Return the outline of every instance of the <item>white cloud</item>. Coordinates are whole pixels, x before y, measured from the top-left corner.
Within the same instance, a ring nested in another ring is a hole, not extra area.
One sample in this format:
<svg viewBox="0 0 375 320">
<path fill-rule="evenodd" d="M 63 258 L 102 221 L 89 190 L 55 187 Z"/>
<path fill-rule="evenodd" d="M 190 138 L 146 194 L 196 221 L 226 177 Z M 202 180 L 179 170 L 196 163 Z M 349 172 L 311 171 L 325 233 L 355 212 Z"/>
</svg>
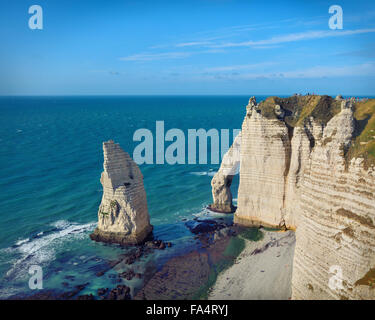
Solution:
<svg viewBox="0 0 375 320">
<path fill-rule="evenodd" d="M 206 72 L 218 72 L 246 70 L 259 68 L 260 67 L 264 67 L 274 65 L 277 63 L 273 62 L 263 62 L 261 63 L 252 64 L 238 65 L 224 66 L 208 68 L 205 69 Z"/>
<path fill-rule="evenodd" d="M 332 78 L 336 77 L 359 76 L 375 76 L 375 63 L 371 62 L 358 65 L 333 67 L 327 66 L 317 66 L 309 68 L 296 70 L 292 71 L 285 71 L 275 70 L 271 72 L 261 72 L 259 73 L 255 72 L 236 74 L 235 75 L 228 73 L 219 73 L 212 75 L 208 74 L 203 74 L 204 77 L 209 77 L 218 78 L 246 80 L 247 79 L 258 79 L 262 78 L 273 79 L 293 79 L 316 78 Z M 229 70 L 221 70 L 224 71 L 232 71 L 228 69 Z"/>
<path fill-rule="evenodd" d="M 181 43 L 177 44 L 176 47 L 186 47 L 199 46 L 203 46 L 211 44 L 211 42 L 205 41 L 191 41 L 193 42 L 189 42 Z"/>
<path fill-rule="evenodd" d="M 324 38 L 345 36 L 358 34 L 373 33 L 375 32 L 375 28 L 368 29 L 346 30 L 343 31 L 339 30 L 329 30 L 311 31 L 277 36 L 267 39 L 255 41 L 231 42 L 213 45 L 215 47 L 221 48 L 228 47 L 241 47 L 262 46 L 273 45 L 277 44 L 307 40 L 319 39 Z"/>
<path fill-rule="evenodd" d="M 164 53 L 148 53 L 136 54 L 124 57 L 119 58 L 120 60 L 125 61 L 149 61 L 165 59 L 177 59 L 189 57 L 192 53 L 188 52 L 166 52 Z"/>
</svg>

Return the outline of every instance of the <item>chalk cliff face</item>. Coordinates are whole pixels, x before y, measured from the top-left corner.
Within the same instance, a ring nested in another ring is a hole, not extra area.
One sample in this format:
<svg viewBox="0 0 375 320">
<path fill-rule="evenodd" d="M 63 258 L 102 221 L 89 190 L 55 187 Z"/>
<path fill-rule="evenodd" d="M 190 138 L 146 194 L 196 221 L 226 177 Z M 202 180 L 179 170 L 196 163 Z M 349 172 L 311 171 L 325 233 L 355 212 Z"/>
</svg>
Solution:
<svg viewBox="0 0 375 320">
<path fill-rule="evenodd" d="M 103 187 L 103 195 L 98 214 L 98 227 L 90 236 L 93 240 L 107 242 L 113 242 L 123 244 L 136 244 L 142 242 L 152 230 L 147 205 L 146 195 L 143 184 L 143 176 L 137 165 L 125 151 L 111 140 L 103 143 L 104 163 L 104 169 L 100 180 Z"/>
<path fill-rule="evenodd" d="M 375 299 L 375 160 L 375 101 L 356 103 L 338 98 L 334 99 L 326 96 L 297 96 L 283 99 L 274 97 L 269 98 L 258 105 L 254 98 L 250 99 L 241 132 L 240 177 L 240 184 L 238 192 L 238 206 L 233 220 L 238 224 L 296 229 L 296 242 L 292 281 L 292 299 Z"/>
<path fill-rule="evenodd" d="M 260 113 L 258 107 L 254 98 L 251 98 L 247 107 L 247 113 L 243 122 L 242 129 L 240 165 L 241 165 L 240 176 L 240 182 L 238 194 L 238 208 L 235 214 L 234 222 L 246 225 L 260 225 L 281 227 L 285 225 L 285 212 L 284 208 L 285 196 L 285 180 L 288 172 L 290 159 L 289 154 L 291 149 L 288 133 L 288 129 L 285 124 L 277 119 L 267 119 Z"/>
<path fill-rule="evenodd" d="M 355 127 L 351 105 L 343 103 L 343 110 L 329 121 L 323 132 L 323 137 L 318 141 L 310 157 L 310 162 L 304 171 L 304 180 L 301 187 L 300 214 L 296 235 L 297 239 L 294 259 L 292 283 L 292 299 L 375 299 L 375 171 L 373 167 L 367 170 L 364 167 L 364 159 L 354 158 L 346 165 L 343 152 L 350 146 Z"/>
</svg>

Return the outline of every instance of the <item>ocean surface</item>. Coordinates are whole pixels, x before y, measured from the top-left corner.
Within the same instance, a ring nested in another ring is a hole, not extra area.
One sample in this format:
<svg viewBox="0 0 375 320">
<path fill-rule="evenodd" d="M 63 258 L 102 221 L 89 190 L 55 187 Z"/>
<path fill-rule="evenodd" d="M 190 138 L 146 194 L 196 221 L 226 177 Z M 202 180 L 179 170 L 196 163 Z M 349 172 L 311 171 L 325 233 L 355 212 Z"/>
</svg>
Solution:
<svg viewBox="0 0 375 320">
<path fill-rule="evenodd" d="M 0 299 L 19 293 L 31 293 L 28 283 L 30 276 L 28 272 L 31 265 L 40 265 L 43 271 L 43 289 L 61 289 L 88 282 L 89 284 L 83 293 L 93 292 L 101 287 L 114 287 L 115 276 L 96 277 L 95 273 L 109 261 L 124 252 L 119 246 L 96 243 L 89 239 L 89 234 L 96 226 L 98 209 L 102 194 L 102 187 L 99 180 L 103 167 L 102 142 L 112 139 L 132 156 L 135 146 L 141 142 L 133 142 L 133 133 L 140 128 L 146 128 L 155 134 L 155 121 L 164 121 L 165 131 L 174 128 L 182 129 L 187 136 L 187 129 L 240 129 L 249 97 L 245 96 L 221 97 L 217 96 L 193 97 L 133 97 L 0 97 L 0 104 L 0 205 Z M 212 201 L 210 181 L 220 165 L 209 164 L 141 165 L 147 197 L 150 216 L 156 238 L 173 243 L 173 247 L 156 253 L 151 257 L 156 269 L 170 257 L 182 252 L 193 240 L 193 236 L 185 225 L 185 221 L 195 217 L 213 214 L 204 208 Z M 233 198 L 237 196 L 238 180 L 237 176 L 232 184 Z M 141 262 L 136 266 L 141 272 L 145 265 Z M 228 142 L 232 143 L 233 137 L 232 133 Z M 257 97 L 259 101 L 265 97 Z"/>
</svg>

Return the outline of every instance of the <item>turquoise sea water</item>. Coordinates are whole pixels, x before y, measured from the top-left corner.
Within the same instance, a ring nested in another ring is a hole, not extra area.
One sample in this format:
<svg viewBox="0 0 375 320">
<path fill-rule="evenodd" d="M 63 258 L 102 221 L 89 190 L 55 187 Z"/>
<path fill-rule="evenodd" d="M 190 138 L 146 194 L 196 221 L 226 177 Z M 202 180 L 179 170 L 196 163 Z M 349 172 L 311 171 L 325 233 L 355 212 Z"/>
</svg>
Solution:
<svg viewBox="0 0 375 320">
<path fill-rule="evenodd" d="M 114 286 L 114 278 L 107 276 L 98 278 L 94 275 L 110 259 L 114 259 L 122 250 L 118 247 L 92 242 L 88 236 L 96 224 L 98 207 L 101 199 L 102 189 L 99 180 L 103 165 L 102 142 L 112 139 L 132 156 L 133 149 L 140 142 L 133 142 L 133 132 L 140 128 L 149 128 L 155 135 L 155 121 L 164 120 L 166 130 L 179 127 L 187 135 L 187 129 L 240 129 L 245 112 L 245 107 L 249 97 L 245 96 L 229 97 L 0 97 L 0 164 L 1 168 L 0 183 L 0 280 L 0 299 L 21 292 L 28 292 L 29 266 L 40 265 L 43 269 L 44 288 L 61 288 L 64 281 L 68 289 L 74 285 L 89 282 L 87 293 L 103 286 Z M 155 236 L 160 239 L 173 242 L 174 246 L 170 249 L 158 252 L 153 257 L 156 268 L 170 256 L 182 251 L 194 239 L 185 225 L 183 219 L 191 219 L 195 216 L 209 214 L 205 208 L 211 201 L 210 181 L 220 165 L 215 164 L 199 165 L 156 165 L 141 165 L 147 195 L 148 205 Z M 232 189 L 236 199 L 238 181 L 236 177 Z M 144 267 L 141 262 L 137 267 L 141 272 Z M 233 138 L 231 133 L 230 144 Z"/>
</svg>

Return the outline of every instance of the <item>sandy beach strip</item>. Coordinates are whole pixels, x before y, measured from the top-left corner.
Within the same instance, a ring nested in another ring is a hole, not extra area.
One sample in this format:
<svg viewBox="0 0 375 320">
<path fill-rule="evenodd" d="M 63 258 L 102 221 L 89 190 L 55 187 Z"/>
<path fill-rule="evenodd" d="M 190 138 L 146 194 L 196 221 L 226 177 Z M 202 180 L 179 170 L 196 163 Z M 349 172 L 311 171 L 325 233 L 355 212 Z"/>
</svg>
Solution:
<svg viewBox="0 0 375 320">
<path fill-rule="evenodd" d="M 292 231 L 281 232 L 267 231 L 263 229 L 264 236 L 262 240 L 254 242 L 247 239 L 245 248 L 237 258 L 234 264 L 219 275 L 215 284 L 210 290 L 207 299 L 229 300 L 233 299 L 244 300 L 263 300 L 272 299 L 283 300 L 290 299 L 291 295 L 291 285 L 292 269 L 295 241 L 295 233 Z"/>
</svg>

